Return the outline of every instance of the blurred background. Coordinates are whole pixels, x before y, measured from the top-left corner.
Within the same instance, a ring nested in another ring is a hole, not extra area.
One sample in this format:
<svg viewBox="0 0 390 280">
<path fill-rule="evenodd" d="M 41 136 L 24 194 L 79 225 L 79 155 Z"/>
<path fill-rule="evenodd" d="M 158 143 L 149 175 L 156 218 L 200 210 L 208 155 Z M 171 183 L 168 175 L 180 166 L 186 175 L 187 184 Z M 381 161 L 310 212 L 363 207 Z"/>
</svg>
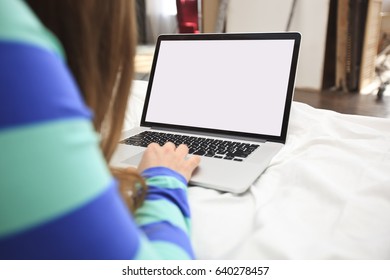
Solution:
<svg viewBox="0 0 390 280">
<path fill-rule="evenodd" d="M 296 83 L 295 100 L 307 103 L 315 107 L 334 110 L 343 113 L 365 115 L 390 118 L 390 87 L 386 86 L 390 83 L 390 0 L 219 0 L 136 0 L 139 42 L 136 59 L 136 79 L 148 80 L 156 40 L 159 34 L 184 33 L 258 32 L 299 31 L 302 35 L 302 41 Z"/>
</svg>

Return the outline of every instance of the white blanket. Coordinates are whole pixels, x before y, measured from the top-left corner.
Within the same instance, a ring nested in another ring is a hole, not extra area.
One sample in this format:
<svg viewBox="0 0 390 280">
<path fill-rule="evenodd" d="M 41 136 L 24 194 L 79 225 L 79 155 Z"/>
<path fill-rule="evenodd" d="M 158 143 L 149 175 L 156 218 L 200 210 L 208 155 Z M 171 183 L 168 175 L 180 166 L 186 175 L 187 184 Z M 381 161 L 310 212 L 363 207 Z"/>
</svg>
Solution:
<svg viewBox="0 0 390 280">
<path fill-rule="evenodd" d="M 193 227 L 192 231 L 193 243 L 197 257 L 201 259 L 390 259 L 390 120 L 377 118 L 341 114 L 331 111 L 316 109 L 303 103 L 293 102 L 286 145 L 272 161 L 267 169 L 245 194 L 235 195 L 194 186 L 189 188 L 189 198 L 192 214 Z M 125 130 L 139 124 L 146 87 L 146 82 L 135 81 L 125 124 Z"/>
</svg>

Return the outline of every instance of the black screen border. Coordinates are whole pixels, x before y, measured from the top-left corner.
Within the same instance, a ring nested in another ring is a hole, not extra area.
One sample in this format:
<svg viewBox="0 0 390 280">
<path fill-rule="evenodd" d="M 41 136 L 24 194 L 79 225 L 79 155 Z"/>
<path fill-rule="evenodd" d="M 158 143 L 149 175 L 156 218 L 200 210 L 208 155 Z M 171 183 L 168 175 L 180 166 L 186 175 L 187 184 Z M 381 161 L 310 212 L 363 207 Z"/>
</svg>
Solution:
<svg viewBox="0 0 390 280">
<path fill-rule="evenodd" d="M 224 137 L 229 136 L 256 140 L 277 142 L 281 143 L 285 143 L 286 139 L 289 119 L 293 97 L 300 45 L 301 38 L 301 34 L 297 32 L 274 32 L 272 33 L 235 33 L 195 34 L 163 34 L 158 37 L 155 49 L 144 105 L 141 120 L 141 126 L 158 128 L 172 130 L 177 130 L 189 132 L 198 132 L 204 134 L 210 134 Z M 155 122 L 146 121 L 146 115 L 150 99 L 151 91 L 153 84 L 154 77 L 160 46 L 162 41 L 181 41 L 183 40 L 256 40 L 294 40 L 293 52 L 292 56 L 289 79 L 284 108 L 284 114 L 281 129 L 280 136 L 250 133 L 194 127 Z"/>
</svg>

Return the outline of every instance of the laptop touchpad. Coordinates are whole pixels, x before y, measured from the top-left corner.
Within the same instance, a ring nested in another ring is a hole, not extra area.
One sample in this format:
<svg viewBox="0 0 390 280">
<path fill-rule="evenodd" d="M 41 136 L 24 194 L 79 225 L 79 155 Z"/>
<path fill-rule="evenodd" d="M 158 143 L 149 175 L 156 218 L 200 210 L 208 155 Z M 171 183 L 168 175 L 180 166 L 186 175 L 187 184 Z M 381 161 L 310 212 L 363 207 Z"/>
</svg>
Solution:
<svg viewBox="0 0 390 280">
<path fill-rule="evenodd" d="M 135 166 L 136 168 L 139 164 L 142 158 L 143 154 L 143 152 L 141 152 L 123 161 L 125 163 L 130 165 L 131 166 Z"/>
</svg>

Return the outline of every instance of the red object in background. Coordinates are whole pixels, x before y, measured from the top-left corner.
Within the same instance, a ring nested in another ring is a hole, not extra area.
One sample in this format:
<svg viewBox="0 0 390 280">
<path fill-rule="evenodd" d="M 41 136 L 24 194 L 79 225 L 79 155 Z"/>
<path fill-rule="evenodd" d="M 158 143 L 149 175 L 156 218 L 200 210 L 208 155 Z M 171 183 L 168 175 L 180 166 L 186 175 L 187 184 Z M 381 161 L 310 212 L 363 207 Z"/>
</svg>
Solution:
<svg viewBox="0 0 390 280">
<path fill-rule="evenodd" d="M 179 31 L 179 33 L 199 33 L 198 12 L 198 0 L 176 0 L 177 12 L 177 16 Z"/>
</svg>

